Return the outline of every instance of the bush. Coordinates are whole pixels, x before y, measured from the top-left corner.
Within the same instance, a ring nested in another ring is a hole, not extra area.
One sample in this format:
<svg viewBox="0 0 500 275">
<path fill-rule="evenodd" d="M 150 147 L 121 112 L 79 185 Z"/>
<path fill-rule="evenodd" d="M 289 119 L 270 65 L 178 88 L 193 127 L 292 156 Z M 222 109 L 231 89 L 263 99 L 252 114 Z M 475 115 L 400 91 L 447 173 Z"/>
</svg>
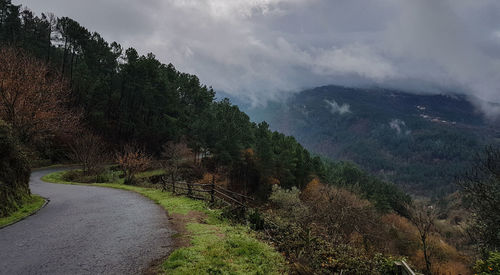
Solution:
<svg viewBox="0 0 500 275">
<path fill-rule="evenodd" d="M 76 163 L 80 164 L 82 167 L 82 171 L 85 176 L 97 176 L 103 173 L 104 169 L 104 163 L 110 159 L 107 153 L 103 153 L 106 151 L 106 147 L 105 143 L 102 138 L 90 132 L 84 132 L 79 135 L 73 139 L 72 144 L 70 144 L 70 149 L 69 158 Z"/>
<path fill-rule="evenodd" d="M 135 146 L 126 145 L 123 150 L 116 155 L 116 159 L 123 173 L 124 178 L 124 184 L 133 185 L 137 183 L 136 174 L 144 171 L 148 169 L 151 165 L 152 160 L 150 156 L 143 150 Z"/>
<path fill-rule="evenodd" d="M 66 172 L 63 176 L 63 180 L 70 182 L 85 183 L 106 183 L 113 182 L 117 176 L 117 174 L 118 173 L 106 170 L 94 175 L 89 175 L 80 170 L 73 170 Z"/>
<path fill-rule="evenodd" d="M 492 274 L 500 274 L 500 252 L 490 252 L 487 259 L 485 260 L 481 260 L 477 261 L 474 267 L 474 269 L 477 273 L 481 275 Z"/>
<path fill-rule="evenodd" d="M 9 215 L 21 207 L 30 196 L 29 181 L 31 171 L 27 159 L 21 150 L 17 142 L 12 135 L 10 127 L 4 122 L 0 120 L 0 217 L 4 217 Z"/>
<path fill-rule="evenodd" d="M 371 223 L 367 224 L 360 223 L 360 218 L 377 221 L 378 217 L 369 202 L 360 199 L 346 190 L 323 185 L 314 179 L 302 193 L 295 187 L 289 190 L 280 188 L 277 184 L 273 186 L 273 191 L 269 199 L 273 207 L 263 214 L 257 212 L 249 213 L 248 220 L 254 229 L 262 228 L 264 238 L 266 238 L 291 261 L 296 272 L 302 274 L 334 274 L 342 271 L 347 274 L 391 274 L 394 270 L 394 259 L 381 254 L 374 253 L 371 247 L 377 241 L 367 236 L 378 233 L 378 228 Z M 353 228 L 353 223 L 361 226 Z M 362 241 L 356 241 L 361 237 Z"/>
</svg>

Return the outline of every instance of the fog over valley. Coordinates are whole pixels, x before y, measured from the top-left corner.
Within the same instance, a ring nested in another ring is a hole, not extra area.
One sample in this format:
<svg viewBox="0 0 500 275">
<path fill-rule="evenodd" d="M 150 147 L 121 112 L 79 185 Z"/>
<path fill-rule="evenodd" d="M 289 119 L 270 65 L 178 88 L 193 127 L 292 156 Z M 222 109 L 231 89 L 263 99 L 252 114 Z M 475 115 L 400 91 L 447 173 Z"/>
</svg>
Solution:
<svg viewBox="0 0 500 275">
<path fill-rule="evenodd" d="M 256 106 L 263 105 L 270 100 L 278 100 L 303 89 L 332 84 L 361 87 L 376 87 L 394 88 L 417 93 L 459 93 L 468 95 L 477 107 L 491 117 L 500 115 L 500 88 L 497 83 L 500 78 L 500 2 L 493 0 L 472 1 L 468 0 L 375 0 L 371 1 L 355 0 L 209 0 L 202 1 L 186 0 L 157 0 L 139 1 L 125 0 L 89 1 L 65 0 L 17 0 L 13 2 L 26 5 L 37 14 L 50 11 L 59 16 L 68 16 L 77 20 L 92 31 L 96 30 L 108 40 L 116 41 L 125 47 L 134 46 L 142 53 L 153 52 L 163 62 L 172 63 L 180 70 L 198 75 L 202 82 L 228 94 Z"/>
</svg>

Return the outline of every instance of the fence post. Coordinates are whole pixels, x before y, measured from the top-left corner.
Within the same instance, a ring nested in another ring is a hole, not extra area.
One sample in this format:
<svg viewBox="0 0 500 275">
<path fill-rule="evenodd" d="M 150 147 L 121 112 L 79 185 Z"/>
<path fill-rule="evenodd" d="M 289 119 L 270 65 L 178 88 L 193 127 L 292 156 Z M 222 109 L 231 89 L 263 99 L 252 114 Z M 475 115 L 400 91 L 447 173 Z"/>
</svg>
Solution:
<svg viewBox="0 0 500 275">
<path fill-rule="evenodd" d="M 192 197 L 192 187 L 190 183 L 186 184 L 188 185 L 188 196 L 191 197 Z"/>
<path fill-rule="evenodd" d="M 162 192 L 168 191 L 167 190 L 166 186 L 167 186 L 166 182 L 163 176 L 159 179 L 161 179 Z"/>
<path fill-rule="evenodd" d="M 213 175 L 211 187 L 211 203 L 214 203 L 214 199 L 215 187 L 215 175 Z"/>
</svg>

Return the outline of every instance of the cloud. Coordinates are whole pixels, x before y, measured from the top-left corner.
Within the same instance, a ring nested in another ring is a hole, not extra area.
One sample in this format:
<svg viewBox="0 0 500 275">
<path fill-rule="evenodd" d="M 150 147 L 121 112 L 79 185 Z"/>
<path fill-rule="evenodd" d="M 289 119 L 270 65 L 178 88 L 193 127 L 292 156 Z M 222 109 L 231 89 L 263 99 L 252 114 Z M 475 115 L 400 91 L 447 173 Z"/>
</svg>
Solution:
<svg viewBox="0 0 500 275">
<path fill-rule="evenodd" d="M 334 100 L 325 100 L 327 99 L 323 100 L 328 104 L 328 108 L 329 108 L 331 113 L 334 114 L 338 114 L 343 115 L 349 113 L 351 113 L 350 106 L 349 104 L 344 104 L 340 105 Z"/>
<path fill-rule="evenodd" d="M 500 103 L 500 49 L 500 1 L 494 0 L 290 0 L 147 0 L 143 1 L 125 0 L 25 0 L 21 2 L 37 12 L 52 11 L 60 16 L 70 16 L 92 30 L 99 31 L 107 40 L 115 40 L 125 46 L 134 46 L 143 53 L 153 52 L 165 63 L 172 62 L 178 69 L 198 75 L 205 84 L 258 105 L 270 100 L 278 100 L 302 89 L 328 84 L 356 86 L 379 86 L 404 89 L 415 92 L 462 93 L 468 95 L 478 107 L 492 117 L 500 115 L 498 105 L 491 103 Z"/>
<path fill-rule="evenodd" d="M 409 135 L 411 132 L 412 131 L 405 128 L 407 128 L 406 123 L 402 120 L 398 119 L 394 119 L 389 122 L 389 126 L 396 131 L 398 135 L 401 135 L 402 133 L 405 135 Z"/>
</svg>

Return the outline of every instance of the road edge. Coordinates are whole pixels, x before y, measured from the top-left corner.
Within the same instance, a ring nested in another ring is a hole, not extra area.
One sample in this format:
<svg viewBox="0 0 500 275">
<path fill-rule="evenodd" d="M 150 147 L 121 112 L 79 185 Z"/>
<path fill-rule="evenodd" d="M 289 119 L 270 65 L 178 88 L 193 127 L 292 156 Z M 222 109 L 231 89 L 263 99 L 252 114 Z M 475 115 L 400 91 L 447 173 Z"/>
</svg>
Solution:
<svg viewBox="0 0 500 275">
<path fill-rule="evenodd" d="M 35 210 L 29 214 L 21 218 L 10 223 L 4 225 L 0 225 L 0 230 L 13 225 L 32 216 L 36 214 L 42 209 L 46 206 L 47 206 L 51 199 L 36 195 L 44 199 L 44 201 L 43 205 Z"/>
</svg>

